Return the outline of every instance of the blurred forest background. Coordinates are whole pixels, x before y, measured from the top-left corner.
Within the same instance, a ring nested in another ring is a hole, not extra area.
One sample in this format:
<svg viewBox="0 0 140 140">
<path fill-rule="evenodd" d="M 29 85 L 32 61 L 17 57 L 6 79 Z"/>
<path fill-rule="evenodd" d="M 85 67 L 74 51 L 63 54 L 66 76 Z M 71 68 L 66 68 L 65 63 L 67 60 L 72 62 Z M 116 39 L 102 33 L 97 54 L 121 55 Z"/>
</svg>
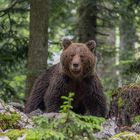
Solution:
<svg viewBox="0 0 140 140">
<path fill-rule="evenodd" d="M 140 81 L 140 0 L 29 0 L 31 1 L 23 0 L 0 0 L 0 98 L 7 102 L 15 101 L 23 103 L 28 95 L 35 79 L 40 73 L 53 64 L 58 62 L 61 49 L 60 45 L 61 39 L 65 36 L 69 37 L 75 42 L 85 42 L 92 39 L 96 40 L 97 44 L 96 54 L 98 59 L 97 68 L 98 73 L 102 81 L 105 93 L 109 96 L 112 90 L 126 84 Z"/>
</svg>

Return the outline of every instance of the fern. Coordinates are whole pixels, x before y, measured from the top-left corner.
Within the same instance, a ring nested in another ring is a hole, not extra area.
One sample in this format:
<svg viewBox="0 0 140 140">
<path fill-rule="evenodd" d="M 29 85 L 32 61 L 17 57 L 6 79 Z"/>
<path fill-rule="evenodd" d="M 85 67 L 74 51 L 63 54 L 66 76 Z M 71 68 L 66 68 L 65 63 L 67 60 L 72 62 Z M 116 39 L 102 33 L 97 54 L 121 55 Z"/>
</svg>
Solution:
<svg viewBox="0 0 140 140">
<path fill-rule="evenodd" d="M 93 133 L 99 131 L 101 128 L 101 123 L 102 123 L 106 120 L 103 118 L 92 116 L 83 116 L 76 114 L 70 110 L 73 108 L 71 103 L 72 103 L 74 95 L 74 93 L 69 93 L 68 97 L 64 96 L 62 96 L 63 101 L 64 99 L 63 105 L 59 108 L 61 108 L 60 113 L 61 111 L 60 116 L 55 119 L 49 119 L 44 116 L 36 117 L 34 120 L 37 127 L 41 129 L 44 128 L 44 131 L 48 130 L 49 133 L 49 131 L 53 132 L 57 132 L 53 134 L 55 134 L 59 133 L 62 137 L 65 140 L 73 139 L 74 140 L 84 139 L 84 138 L 88 140 L 94 140 L 94 138 Z"/>
</svg>

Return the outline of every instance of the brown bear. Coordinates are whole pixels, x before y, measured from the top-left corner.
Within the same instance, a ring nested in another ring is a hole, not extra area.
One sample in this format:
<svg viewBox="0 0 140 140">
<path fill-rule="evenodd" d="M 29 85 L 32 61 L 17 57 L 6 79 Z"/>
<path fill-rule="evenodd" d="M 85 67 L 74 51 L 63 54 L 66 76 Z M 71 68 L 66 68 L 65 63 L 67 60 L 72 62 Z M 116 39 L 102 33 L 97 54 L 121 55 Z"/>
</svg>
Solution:
<svg viewBox="0 0 140 140">
<path fill-rule="evenodd" d="M 61 96 L 67 96 L 70 92 L 74 92 L 75 94 L 74 99 L 72 103 L 73 109 L 73 111 L 80 114 L 84 114 L 88 112 L 91 115 L 100 116 L 105 117 L 107 109 L 106 106 L 106 100 L 105 96 L 103 92 L 102 86 L 98 77 L 95 69 L 96 63 L 96 57 L 93 51 L 96 46 L 96 42 L 92 40 L 86 43 L 73 43 L 68 39 L 64 39 L 62 43 L 63 49 L 63 51 L 60 58 L 60 63 L 56 64 L 51 67 L 44 73 L 38 78 L 34 85 L 29 98 L 25 107 L 25 112 L 28 113 L 39 108 L 49 113 L 50 112 L 59 112 L 60 107 L 63 103 Z"/>
</svg>

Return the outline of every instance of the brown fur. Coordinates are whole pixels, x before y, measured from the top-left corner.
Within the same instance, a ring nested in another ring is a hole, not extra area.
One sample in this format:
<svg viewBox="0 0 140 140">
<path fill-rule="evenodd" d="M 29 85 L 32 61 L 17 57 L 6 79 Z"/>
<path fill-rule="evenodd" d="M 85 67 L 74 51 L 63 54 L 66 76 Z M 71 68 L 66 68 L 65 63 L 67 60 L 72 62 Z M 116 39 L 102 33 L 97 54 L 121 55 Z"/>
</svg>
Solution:
<svg viewBox="0 0 140 140">
<path fill-rule="evenodd" d="M 52 67 L 43 74 L 36 82 L 34 86 L 28 101 L 25 108 L 25 112 L 28 113 L 38 108 L 45 109 L 46 112 L 59 112 L 60 107 L 62 104 L 61 96 L 67 96 L 69 92 L 74 92 L 75 94 L 73 104 L 72 102 L 73 107 L 73 111 L 80 114 L 84 114 L 88 111 L 90 115 L 103 116 L 103 118 L 106 114 L 106 100 L 102 90 L 102 87 L 99 79 L 96 73 L 95 68 L 96 58 L 94 54 L 91 50 L 95 47 L 95 42 L 91 41 L 85 44 L 81 43 L 72 43 L 68 40 L 64 40 L 63 43 L 64 48 L 61 56 L 60 63 L 57 64 Z"/>
</svg>

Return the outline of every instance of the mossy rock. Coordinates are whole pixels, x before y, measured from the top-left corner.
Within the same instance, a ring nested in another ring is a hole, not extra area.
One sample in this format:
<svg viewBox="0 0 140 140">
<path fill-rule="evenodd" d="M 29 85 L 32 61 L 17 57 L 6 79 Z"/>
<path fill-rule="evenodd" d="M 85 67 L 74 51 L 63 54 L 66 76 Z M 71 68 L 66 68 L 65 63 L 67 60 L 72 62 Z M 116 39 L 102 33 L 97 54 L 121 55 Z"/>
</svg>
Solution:
<svg viewBox="0 0 140 140">
<path fill-rule="evenodd" d="M 0 126 L 1 124 L 0 129 L 3 130 L 15 128 L 19 128 L 19 125 L 18 127 L 17 123 L 20 119 L 20 115 L 18 113 L 14 112 L 12 113 L 6 112 L 4 113 L 0 113 Z"/>
<path fill-rule="evenodd" d="M 70 113 L 64 113 L 60 114 L 61 116 L 55 119 L 50 119 L 45 116 L 39 116 L 33 117 L 34 124 L 34 128 L 30 129 L 13 129 L 9 130 L 4 133 L 0 133 L 0 137 L 2 137 L 6 136 L 13 140 L 17 140 L 19 137 L 23 137 L 24 139 L 25 140 L 29 140 L 33 139 L 38 140 L 44 139 L 57 140 L 67 140 L 71 139 L 76 140 L 82 139 L 83 140 L 92 140 L 94 139 L 93 132 L 97 132 L 98 131 L 102 128 L 101 125 L 105 120 L 104 118 L 89 116 L 81 116 L 70 111 L 68 112 Z"/>
<path fill-rule="evenodd" d="M 136 116 L 140 115 L 140 103 L 139 105 L 140 101 L 140 83 L 136 84 L 134 84 L 126 85 L 114 91 L 114 93 L 112 95 L 112 99 L 110 109 L 110 117 L 116 117 L 117 119 L 118 124 L 123 125 L 131 125 L 132 123 L 132 118 L 134 118 Z"/>
<path fill-rule="evenodd" d="M 9 130 L 8 132 L 4 133 L 0 133 L 0 137 L 6 136 L 13 140 L 16 140 L 21 137 L 24 137 L 24 140 L 32 140 L 30 139 L 36 140 L 51 139 L 59 140 L 63 139 L 62 140 L 64 139 L 64 135 L 58 132 L 51 130 L 45 129 L 41 129 L 42 128 L 38 129 L 23 129 L 21 130 L 17 129 Z"/>
<path fill-rule="evenodd" d="M 140 135 L 135 133 L 129 132 L 124 132 L 120 133 L 110 138 L 109 140 L 140 140 Z"/>
<path fill-rule="evenodd" d="M 27 128 L 31 128 L 33 127 L 33 123 L 31 119 L 25 114 L 22 112 L 21 112 L 17 109 L 10 105 L 5 104 L 1 99 L 0 102 L 0 131 L 4 131 L 8 129 L 18 129 Z"/>
</svg>

